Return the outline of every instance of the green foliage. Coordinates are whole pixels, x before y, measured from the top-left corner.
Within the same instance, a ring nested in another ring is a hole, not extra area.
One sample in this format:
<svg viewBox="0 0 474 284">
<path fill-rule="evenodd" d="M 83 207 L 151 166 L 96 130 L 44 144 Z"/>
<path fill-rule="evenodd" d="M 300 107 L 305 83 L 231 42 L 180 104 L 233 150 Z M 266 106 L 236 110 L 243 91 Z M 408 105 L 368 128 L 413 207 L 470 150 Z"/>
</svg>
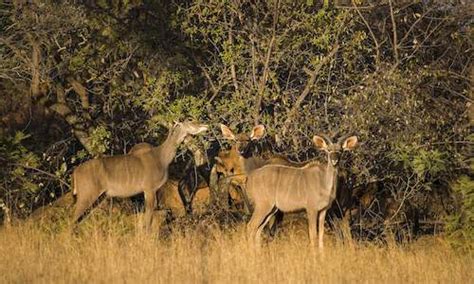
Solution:
<svg viewBox="0 0 474 284">
<path fill-rule="evenodd" d="M 38 190 L 38 186 L 31 181 L 26 173 L 25 168 L 36 168 L 39 164 L 39 159 L 35 154 L 31 152 L 23 145 L 24 141 L 30 137 L 30 135 L 26 135 L 22 132 L 16 132 L 14 136 L 5 136 L 0 139 L 0 159 L 7 164 L 11 165 L 8 172 L 2 174 L 6 181 L 13 184 L 21 184 L 21 190 L 24 190 L 34 192 Z"/>
<path fill-rule="evenodd" d="M 474 248 L 474 182 L 471 176 L 461 176 L 452 186 L 453 191 L 458 195 L 461 201 L 460 211 L 448 218 L 447 228 L 446 229 L 448 233 L 452 244 L 457 247 L 466 249 L 471 252 Z"/>
<path fill-rule="evenodd" d="M 100 155 L 104 153 L 108 150 L 110 144 L 110 140 L 111 134 L 107 129 L 105 126 L 99 126 L 92 130 L 90 137 L 90 141 L 92 153 L 91 154 L 95 156 Z"/>
<path fill-rule="evenodd" d="M 419 178 L 423 178 L 427 176 L 438 176 L 447 169 L 446 165 L 449 160 L 444 153 L 437 150 L 428 150 L 416 147 L 408 146 L 406 145 L 397 147 L 395 151 L 391 152 L 391 156 L 396 162 L 400 162 L 405 170 L 410 170 L 414 172 Z"/>
<path fill-rule="evenodd" d="M 25 147 L 25 140 L 31 139 L 30 135 L 27 135 L 20 131 L 12 135 L 4 135 L 0 137 L 0 161 L 3 165 L 0 169 L 0 203 L 12 210 L 29 211 L 28 196 L 35 195 L 40 189 L 40 185 L 37 178 L 29 173 L 27 169 L 39 167 L 40 158 Z"/>
<path fill-rule="evenodd" d="M 453 246 L 470 251 L 474 250 L 474 181 L 472 176 L 474 164 L 474 160 L 471 156 L 467 161 L 469 167 L 468 174 L 460 176 L 452 185 L 452 191 L 456 194 L 459 201 L 459 210 L 452 215 L 447 220 L 447 231 L 450 239 Z M 474 142 L 474 135 L 470 134 L 467 141 Z M 466 157 L 470 157 L 468 153 Z"/>
</svg>

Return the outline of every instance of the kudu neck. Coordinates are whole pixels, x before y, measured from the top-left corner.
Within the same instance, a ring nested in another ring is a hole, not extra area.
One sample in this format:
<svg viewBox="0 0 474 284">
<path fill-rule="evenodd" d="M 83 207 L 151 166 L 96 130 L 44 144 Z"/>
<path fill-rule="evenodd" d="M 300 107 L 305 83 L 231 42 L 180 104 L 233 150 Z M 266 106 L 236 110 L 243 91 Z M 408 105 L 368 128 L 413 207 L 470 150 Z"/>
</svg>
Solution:
<svg viewBox="0 0 474 284">
<path fill-rule="evenodd" d="M 332 184 L 332 191 L 334 195 L 337 189 L 337 180 L 338 172 L 339 162 L 335 165 L 334 166 L 330 158 L 330 156 L 328 153 L 327 158 L 326 178 L 326 179 L 328 182 Z"/>
<path fill-rule="evenodd" d="M 173 160 L 176 155 L 177 149 L 178 147 L 183 141 L 187 134 L 179 127 L 175 127 L 170 129 L 169 133 L 165 141 L 159 146 L 155 149 L 155 153 L 164 165 L 169 165 Z"/>
</svg>

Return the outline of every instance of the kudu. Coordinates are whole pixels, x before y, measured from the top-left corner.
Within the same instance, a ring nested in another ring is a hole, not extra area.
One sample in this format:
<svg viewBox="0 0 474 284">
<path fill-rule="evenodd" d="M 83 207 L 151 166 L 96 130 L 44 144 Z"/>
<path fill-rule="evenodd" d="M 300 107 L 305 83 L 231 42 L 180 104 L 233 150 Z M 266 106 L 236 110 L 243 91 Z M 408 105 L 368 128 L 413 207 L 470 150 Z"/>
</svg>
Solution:
<svg viewBox="0 0 474 284">
<path fill-rule="evenodd" d="M 279 165 L 268 165 L 251 172 L 247 179 L 246 188 L 250 199 L 254 202 L 255 208 L 247 227 L 249 240 L 253 239 L 259 245 L 261 237 L 261 232 L 270 219 L 277 211 L 290 212 L 305 209 L 307 213 L 310 242 L 313 247 L 315 243 L 318 224 L 319 247 L 323 249 L 324 224 L 326 212 L 336 197 L 338 170 L 338 165 L 343 151 L 351 150 L 357 145 L 357 136 L 352 136 L 344 140 L 340 139 L 337 143 L 332 143 L 329 138 L 325 139 L 315 135 L 312 140 L 316 147 L 327 152 L 327 164 L 311 163 L 301 168 Z"/>
<path fill-rule="evenodd" d="M 129 197 L 143 192 L 145 199 L 145 227 L 149 231 L 152 221 L 152 217 L 153 211 L 156 205 L 156 192 L 168 180 L 168 167 L 173 160 L 176 154 L 177 148 L 188 135 L 195 135 L 208 130 L 208 125 L 192 122 L 176 123 L 170 130 L 166 139 L 159 147 L 153 147 L 149 144 L 143 143 L 136 145 L 129 154 L 97 158 L 87 161 L 80 165 L 74 170 L 72 175 L 73 187 L 73 194 L 77 197 L 75 210 L 73 217 L 73 225 L 77 222 L 88 208 L 103 194 L 113 197 Z"/>
</svg>

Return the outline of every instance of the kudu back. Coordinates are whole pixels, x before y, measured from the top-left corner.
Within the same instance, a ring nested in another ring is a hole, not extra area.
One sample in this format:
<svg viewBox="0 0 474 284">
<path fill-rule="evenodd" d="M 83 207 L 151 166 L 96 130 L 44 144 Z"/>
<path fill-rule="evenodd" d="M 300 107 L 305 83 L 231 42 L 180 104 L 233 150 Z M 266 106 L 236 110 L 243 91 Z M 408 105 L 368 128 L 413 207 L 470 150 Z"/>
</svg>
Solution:
<svg viewBox="0 0 474 284">
<path fill-rule="evenodd" d="M 324 139 L 318 136 L 313 136 L 313 142 L 317 148 L 326 152 L 328 161 L 324 164 L 314 162 L 300 168 L 280 165 L 267 165 L 255 170 L 249 174 L 246 185 L 248 195 L 255 205 L 255 209 L 251 219 L 248 224 L 248 231 L 249 239 L 254 239 L 256 243 L 260 243 L 260 236 L 263 229 L 270 219 L 277 211 L 290 212 L 303 209 L 307 212 L 310 240 L 312 245 L 315 245 L 318 220 L 319 218 L 319 248 L 323 247 L 324 222 L 327 211 L 336 197 L 339 159 L 344 151 L 351 150 L 357 145 L 357 137 L 353 136 L 333 144 L 329 138 Z"/>
<path fill-rule="evenodd" d="M 207 130 L 209 126 L 194 122 L 184 122 L 178 123 L 170 129 L 166 139 L 159 147 L 153 147 L 147 143 L 141 143 L 135 146 L 128 154 L 97 158 L 85 162 L 80 165 L 74 170 L 72 175 L 73 185 L 73 194 L 76 195 L 76 203 L 73 219 L 73 224 L 77 222 L 88 208 L 103 194 L 113 197 L 129 197 L 143 192 L 145 199 L 145 227 L 149 230 L 152 220 L 152 214 L 156 204 L 156 192 L 168 180 L 168 169 L 169 165 L 174 159 L 178 147 L 188 135 L 195 135 Z"/>
</svg>

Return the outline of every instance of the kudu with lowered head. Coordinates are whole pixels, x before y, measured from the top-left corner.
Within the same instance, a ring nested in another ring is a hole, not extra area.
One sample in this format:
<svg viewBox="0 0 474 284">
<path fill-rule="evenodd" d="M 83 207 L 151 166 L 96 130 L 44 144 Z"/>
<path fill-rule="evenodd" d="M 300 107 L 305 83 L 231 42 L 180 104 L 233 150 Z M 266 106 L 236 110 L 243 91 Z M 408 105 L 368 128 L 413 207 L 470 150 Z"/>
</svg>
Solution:
<svg viewBox="0 0 474 284">
<path fill-rule="evenodd" d="M 230 183 L 235 190 L 229 192 L 231 199 L 235 202 L 244 202 L 248 210 L 249 208 L 249 203 L 246 197 L 244 185 L 245 185 L 246 177 L 248 173 L 258 168 L 270 163 L 283 164 L 289 163 L 289 161 L 278 157 L 266 158 L 259 156 L 252 156 L 253 143 L 259 140 L 265 136 L 265 129 L 264 125 L 258 125 L 254 127 L 249 134 L 245 133 L 241 133 L 235 134 L 230 128 L 223 124 L 220 125 L 223 138 L 232 142 L 231 150 L 221 150 L 215 159 L 216 161 L 216 170 L 218 174 L 224 176 L 224 178 L 229 179 Z"/>
<path fill-rule="evenodd" d="M 217 171 L 225 176 L 234 178 L 239 184 L 244 185 L 247 175 L 254 170 L 269 164 L 274 164 L 298 167 L 305 165 L 305 163 L 299 163 L 293 162 L 279 155 L 273 154 L 262 156 L 252 156 L 249 150 L 249 143 L 259 140 L 265 135 L 265 127 L 262 125 L 258 125 L 254 127 L 249 136 L 245 133 L 235 134 L 225 125 L 221 124 L 221 131 L 225 139 L 233 142 L 231 149 L 226 151 L 220 151 L 215 159 L 216 159 Z"/>
<path fill-rule="evenodd" d="M 85 162 L 80 165 L 74 170 L 72 175 L 73 187 L 73 194 L 77 197 L 75 209 L 73 217 L 73 223 L 77 222 L 88 208 L 104 193 L 108 196 L 115 197 L 129 197 L 143 192 L 145 199 L 145 227 L 149 230 L 152 220 L 152 216 L 156 203 L 156 192 L 168 180 L 168 168 L 175 156 L 178 147 L 188 135 L 195 135 L 207 131 L 208 125 L 192 122 L 176 123 L 170 130 L 166 139 L 159 147 L 153 147 L 149 144 L 145 143 L 141 143 L 135 146 L 128 154 L 97 158 Z"/>
<path fill-rule="evenodd" d="M 265 134 L 265 127 L 262 125 L 257 125 L 251 130 L 250 134 L 244 133 L 234 134 L 227 125 L 221 124 L 220 127 L 224 139 L 232 141 L 232 145 L 230 150 L 226 151 L 221 150 L 215 159 L 216 159 L 217 172 L 229 177 L 233 177 L 234 179 L 239 181 L 243 178 L 245 181 L 245 173 L 259 160 L 256 158 L 251 156 L 249 149 L 250 143 L 261 139 Z"/>
<path fill-rule="evenodd" d="M 290 212 L 305 209 L 307 213 L 309 234 L 311 244 L 315 246 L 317 230 L 319 239 L 319 247 L 323 249 L 324 222 L 327 211 L 336 197 L 338 170 L 338 165 L 343 151 L 351 150 L 357 145 L 357 136 L 352 136 L 346 139 L 341 139 L 335 144 L 327 137 L 314 136 L 312 140 L 316 148 L 327 152 L 327 164 L 311 163 L 301 168 L 279 165 L 268 165 L 255 170 L 248 175 L 246 186 L 247 192 L 255 207 L 252 217 L 247 226 L 249 239 L 253 239 L 258 245 L 260 241 L 260 236 L 263 229 L 270 219 L 277 211 Z"/>
</svg>

